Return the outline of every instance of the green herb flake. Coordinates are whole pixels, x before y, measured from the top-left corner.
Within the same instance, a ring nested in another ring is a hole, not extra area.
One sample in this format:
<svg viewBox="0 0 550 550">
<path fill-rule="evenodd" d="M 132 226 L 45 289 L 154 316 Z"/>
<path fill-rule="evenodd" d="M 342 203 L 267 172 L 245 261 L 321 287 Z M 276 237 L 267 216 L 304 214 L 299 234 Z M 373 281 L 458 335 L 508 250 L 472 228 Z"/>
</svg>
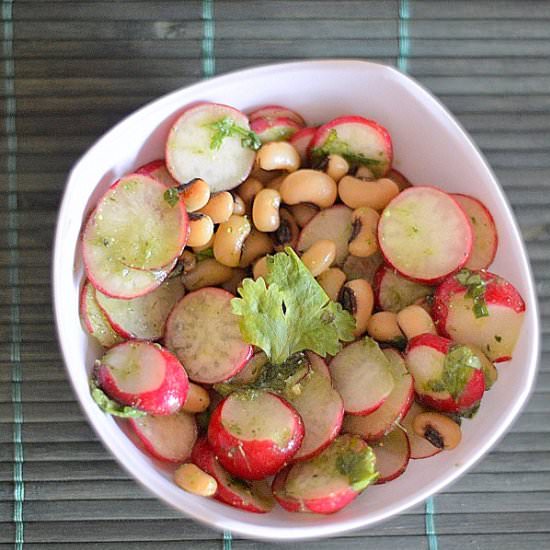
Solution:
<svg viewBox="0 0 550 550">
<path fill-rule="evenodd" d="M 214 258 L 213 248 L 211 247 L 197 252 L 196 251 L 195 255 L 197 262 L 203 261 L 203 260 L 207 259 Z"/>
<path fill-rule="evenodd" d="M 466 297 L 472 298 L 473 302 L 473 311 L 476 318 L 488 317 L 489 313 L 485 299 L 486 283 L 482 278 L 480 274 L 471 271 L 467 269 L 463 269 L 455 275 L 455 278 L 459 283 L 467 288 Z"/>
<path fill-rule="evenodd" d="M 179 201 L 179 193 L 176 187 L 171 187 L 164 192 L 163 197 L 166 202 L 172 207 L 174 207 Z"/>
<path fill-rule="evenodd" d="M 359 492 L 363 490 L 370 484 L 374 482 L 379 476 L 376 470 L 376 458 L 373 451 L 369 446 L 355 445 L 353 438 L 350 445 L 345 448 L 342 448 L 336 459 L 335 465 L 338 472 L 348 478 L 350 485 L 354 491 Z"/>
<path fill-rule="evenodd" d="M 494 337 L 496 341 L 496 342 L 500 343 L 502 341 L 502 337 L 499 335 L 495 335 Z"/>
<path fill-rule="evenodd" d="M 225 117 L 212 123 L 206 124 L 205 126 L 213 131 L 210 143 L 210 150 L 219 150 L 221 147 L 224 139 L 231 136 L 241 137 L 241 146 L 256 151 L 261 147 L 261 142 L 259 136 L 254 132 L 240 126 L 230 117 Z"/>
<path fill-rule="evenodd" d="M 109 398 L 98 386 L 95 380 L 91 378 L 90 383 L 90 390 L 92 398 L 103 411 L 111 415 L 126 418 L 139 418 L 147 415 L 145 412 L 128 406 L 124 406 Z"/>
</svg>

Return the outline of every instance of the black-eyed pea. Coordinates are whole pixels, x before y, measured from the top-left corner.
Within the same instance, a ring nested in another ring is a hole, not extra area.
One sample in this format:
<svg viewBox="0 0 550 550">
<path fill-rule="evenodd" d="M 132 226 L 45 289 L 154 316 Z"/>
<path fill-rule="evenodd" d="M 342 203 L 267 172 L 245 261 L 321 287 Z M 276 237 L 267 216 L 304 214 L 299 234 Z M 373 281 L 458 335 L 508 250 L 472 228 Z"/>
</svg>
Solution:
<svg viewBox="0 0 550 550">
<path fill-rule="evenodd" d="M 242 253 L 239 265 L 239 267 L 244 268 L 249 267 L 254 261 L 260 257 L 270 253 L 273 249 L 273 242 L 269 235 L 268 235 L 253 228 L 243 244 Z"/>
<path fill-rule="evenodd" d="M 174 473 L 174 481 L 180 488 L 190 493 L 201 496 L 208 497 L 213 496 L 217 490 L 217 483 L 215 479 L 192 463 L 187 463 L 178 467 Z"/>
<path fill-rule="evenodd" d="M 241 197 L 236 193 L 232 193 L 233 199 L 234 200 L 233 207 L 233 214 L 240 215 L 244 215 L 246 212 L 246 205 Z"/>
<path fill-rule="evenodd" d="M 333 241 L 324 239 L 315 242 L 311 247 L 304 252 L 301 259 L 304 264 L 309 270 L 314 277 L 318 276 L 330 267 L 334 261 L 336 256 L 336 245 Z"/>
<path fill-rule="evenodd" d="M 190 382 L 187 396 L 181 410 L 193 414 L 202 412 L 206 410 L 210 403 L 210 397 L 208 391 L 201 386 Z"/>
<path fill-rule="evenodd" d="M 347 278 L 344 272 L 340 269 L 335 267 L 327 269 L 318 276 L 317 281 L 332 301 L 337 301 L 341 290 L 346 281 Z"/>
<path fill-rule="evenodd" d="M 288 207 L 294 218 L 299 228 L 303 228 L 317 214 L 320 210 L 316 205 L 309 203 L 300 203 Z"/>
<path fill-rule="evenodd" d="M 339 303 L 354 317 L 356 324 L 353 334 L 356 338 L 362 335 L 366 332 L 369 318 L 371 317 L 374 305 L 374 295 L 371 285 L 364 279 L 355 279 L 344 284 L 340 292 L 339 299 Z"/>
<path fill-rule="evenodd" d="M 201 246 L 196 246 L 192 247 L 193 253 L 197 254 L 206 250 L 212 248 L 214 240 L 214 233 L 213 233 L 211 238 L 208 242 Z"/>
<path fill-rule="evenodd" d="M 288 209 L 283 207 L 279 210 L 280 222 L 278 229 L 273 234 L 274 247 L 276 251 L 282 251 L 286 247 L 296 248 L 299 236 L 299 228 L 293 216 Z"/>
<path fill-rule="evenodd" d="M 284 172 L 274 170 L 268 171 L 262 169 L 255 163 L 253 167 L 249 176 L 249 179 L 253 178 L 257 180 L 264 185 L 268 183 L 274 178 L 282 174 Z"/>
<path fill-rule="evenodd" d="M 256 261 L 253 266 L 252 273 L 253 273 L 253 277 L 256 281 L 260 277 L 266 278 L 268 272 L 267 261 L 267 256 L 263 256 Z"/>
<path fill-rule="evenodd" d="M 263 170 L 268 171 L 279 170 L 283 170 L 287 172 L 293 172 L 299 169 L 301 162 L 300 156 L 294 146 L 287 142 L 281 141 L 275 141 L 263 145 L 258 151 L 256 157 L 256 165 Z"/>
<path fill-rule="evenodd" d="M 371 169 L 364 165 L 359 165 L 361 166 L 358 166 L 354 174 L 353 175 L 357 178 L 359 178 L 365 180 L 375 180 L 374 174 L 372 173 Z"/>
<path fill-rule="evenodd" d="M 182 195 L 187 212 L 194 212 L 204 207 L 208 202 L 210 198 L 210 189 L 207 183 L 203 179 L 197 178 L 187 183 L 183 188 Z"/>
<path fill-rule="evenodd" d="M 182 265 L 184 273 L 188 273 L 195 268 L 197 263 L 197 259 L 194 253 L 189 250 L 184 250 L 179 260 Z"/>
<path fill-rule="evenodd" d="M 185 287 L 188 291 L 192 291 L 209 286 L 217 286 L 222 284 L 229 280 L 233 274 L 233 269 L 219 263 L 213 258 L 208 258 L 198 262 L 193 270 L 182 275 L 181 279 Z"/>
<path fill-rule="evenodd" d="M 337 182 L 344 176 L 349 172 L 350 167 L 348 162 L 344 158 L 339 155 L 330 154 L 327 159 L 325 171 L 333 180 Z"/>
<path fill-rule="evenodd" d="M 378 210 L 384 209 L 387 205 L 399 192 L 399 188 L 396 183 L 387 178 L 383 178 L 376 181 L 369 181 L 352 176 L 346 175 L 338 182 L 338 193 L 342 202 L 349 207 L 354 209 L 365 206 Z"/>
<path fill-rule="evenodd" d="M 248 211 L 251 208 L 254 198 L 264 187 L 263 183 L 254 177 L 250 177 L 237 187 L 235 191 L 241 198 L 245 204 Z"/>
<path fill-rule="evenodd" d="M 360 207 L 353 211 L 352 216 L 352 232 L 348 246 L 348 250 L 351 255 L 358 257 L 368 257 L 375 253 L 378 249 L 377 230 L 379 215 L 375 210 L 369 207 Z"/>
<path fill-rule="evenodd" d="M 242 252 L 243 244 L 251 231 L 251 225 L 247 218 L 243 216 L 231 215 L 227 221 L 220 224 L 215 234 L 213 249 L 214 256 L 217 261 L 222 264 L 231 267 L 235 267 L 239 266 Z"/>
<path fill-rule="evenodd" d="M 228 220 L 233 213 L 234 203 L 233 196 L 227 190 L 211 195 L 209 202 L 200 210 L 200 212 L 209 216 L 212 220 L 214 224 L 222 223 Z"/>
<path fill-rule="evenodd" d="M 428 440 L 431 444 L 440 449 L 450 450 L 455 448 L 461 442 L 461 430 L 459 425 L 446 415 L 434 412 L 425 412 L 417 415 L 413 421 L 413 429 L 416 434 Z"/>
<path fill-rule="evenodd" d="M 293 205 L 305 202 L 313 203 L 320 208 L 327 208 L 333 205 L 337 197 L 337 185 L 335 181 L 326 174 L 317 170 L 307 169 L 302 169 L 288 175 L 283 182 L 280 189 L 281 198 L 286 204 Z"/>
<path fill-rule="evenodd" d="M 197 212 L 189 214 L 189 233 L 187 245 L 193 247 L 198 247 L 206 245 L 212 237 L 214 230 L 214 224 L 212 219 L 207 214 Z"/>
<path fill-rule="evenodd" d="M 279 209 L 281 201 L 281 196 L 278 191 L 271 189 L 263 189 L 255 196 L 252 208 L 252 217 L 254 225 L 259 231 L 266 232 L 272 232 L 277 230 L 280 224 Z"/>
<path fill-rule="evenodd" d="M 391 343 L 400 348 L 406 343 L 405 338 L 397 323 L 397 316 L 394 312 L 382 311 L 373 314 L 369 319 L 367 325 L 367 332 L 371 337 L 380 342 Z"/>
<path fill-rule="evenodd" d="M 419 305 L 413 304 L 398 312 L 397 317 L 397 321 L 400 328 L 405 335 L 409 340 L 418 335 L 428 333 L 433 334 L 437 334 L 435 326 L 431 317 L 424 308 Z"/>
</svg>

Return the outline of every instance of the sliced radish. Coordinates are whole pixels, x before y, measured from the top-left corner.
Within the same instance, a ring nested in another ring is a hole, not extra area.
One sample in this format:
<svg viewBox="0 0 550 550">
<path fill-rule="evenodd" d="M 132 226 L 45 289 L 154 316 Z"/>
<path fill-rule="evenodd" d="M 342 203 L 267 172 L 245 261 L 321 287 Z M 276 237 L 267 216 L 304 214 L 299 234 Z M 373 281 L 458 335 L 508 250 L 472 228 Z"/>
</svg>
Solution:
<svg viewBox="0 0 550 550">
<path fill-rule="evenodd" d="M 250 122 L 250 127 L 253 132 L 255 132 L 263 143 L 275 141 L 287 141 L 298 131 L 302 128 L 302 125 L 289 118 L 279 117 L 281 118 L 256 118 Z"/>
<path fill-rule="evenodd" d="M 111 297 L 133 298 L 151 291 L 162 282 L 185 246 L 188 234 L 188 220 L 184 205 L 179 202 L 172 206 L 163 198 L 167 187 L 147 176 L 133 174 L 120 179 L 105 193 L 86 223 L 82 237 L 84 261 L 88 277 L 94 286 Z"/>
<path fill-rule="evenodd" d="M 383 484 L 397 478 L 405 472 L 411 456 L 411 451 L 409 442 L 406 434 L 401 429 L 396 428 L 377 443 L 371 447 L 376 457 L 376 467 L 379 473 L 379 477 L 376 483 Z"/>
<path fill-rule="evenodd" d="M 377 270 L 383 263 L 383 255 L 378 251 L 367 258 L 361 258 L 350 255 L 346 258 L 342 266 L 342 269 L 346 275 L 348 280 L 363 279 L 372 284 L 373 282 L 374 276 Z"/>
<path fill-rule="evenodd" d="M 166 323 L 165 340 L 166 346 L 175 353 L 185 366 L 191 380 L 201 383 L 211 384 L 225 381 L 238 373 L 252 355 L 252 347 L 243 341 L 240 331 L 238 317 L 232 313 L 231 301 L 235 296 L 220 288 L 206 287 L 187 295 L 178 302 L 172 311 Z"/>
<path fill-rule="evenodd" d="M 304 511 L 322 514 L 330 514 L 342 509 L 356 498 L 358 494 L 377 478 L 374 453 L 363 440 L 356 436 L 344 435 L 338 437 L 321 453 L 310 460 L 296 463 L 287 470 L 282 472 L 275 478 L 272 488 L 275 497 L 287 511 Z"/>
<path fill-rule="evenodd" d="M 289 141 L 295 148 L 298 152 L 300 156 L 303 166 L 307 165 L 308 159 L 308 151 L 312 140 L 317 130 L 317 127 L 307 127 L 300 130 L 293 134 Z"/>
<path fill-rule="evenodd" d="M 393 168 L 387 173 L 386 177 L 390 179 L 396 183 L 401 191 L 407 188 L 412 186 L 411 182 L 400 172 Z"/>
<path fill-rule="evenodd" d="M 185 292 L 183 284 L 179 278 L 169 278 L 156 289 L 144 296 L 128 300 L 124 300 L 110 297 L 98 291 L 96 293 L 97 302 L 116 331 L 125 338 L 136 338 L 150 340 L 158 340 L 163 336 L 165 324 L 169 314 L 176 303 L 181 299 Z"/>
<path fill-rule="evenodd" d="M 409 442 L 411 454 L 410 459 L 420 459 L 427 458 L 439 453 L 442 449 L 437 448 L 424 438 L 416 434 L 413 428 L 413 422 L 415 417 L 419 414 L 429 410 L 415 402 L 413 402 L 409 411 L 402 421 L 401 426 L 406 433 Z"/>
<path fill-rule="evenodd" d="M 232 189 L 241 183 L 249 175 L 256 153 L 242 142 L 243 137 L 238 132 L 250 132 L 248 120 L 245 114 L 229 106 L 213 103 L 201 103 L 185 110 L 171 128 L 166 145 L 166 161 L 169 172 L 179 182 L 184 183 L 196 178 L 204 179 L 208 184 L 212 193 Z M 241 129 L 233 132 L 222 139 L 218 146 L 213 140 L 217 131 L 212 125 L 224 121 Z"/>
<path fill-rule="evenodd" d="M 212 414 L 208 430 L 208 440 L 220 462 L 230 473 L 244 479 L 257 480 L 274 474 L 287 464 L 299 449 L 304 435 L 303 423 L 297 412 L 282 398 L 270 392 L 262 390 L 247 390 L 240 392 L 234 392 L 224 399 L 216 408 Z"/>
<path fill-rule="evenodd" d="M 83 324 L 89 334 L 95 338 L 104 348 L 109 348 L 122 341 L 122 337 L 116 332 L 99 306 L 96 299 L 96 290 L 88 280 L 83 286 L 80 297 L 80 316 Z"/>
<path fill-rule="evenodd" d="M 134 419 L 129 419 L 130 424 L 148 452 L 156 458 L 162 461 L 176 463 L 183 463 L 189 459 L 197 437 L 197 428 L 194 415 L 182 412 L 166 416 L 155 416 L 149 415 Z"/>
<path fill-rule="evenodd" d="M 225 503 L 237 508 L 256 513 L 267 513 L 273 508 L 274 502 L 269 487 L 265 481 L 247 481 L 235 478 L 223 469 L 215 455 L 206 438 L 200 438 L 195 445 L 192 454 L 192 461 L 204 471 L 215 478 L 218 485 L 214 498 Z"/>
<path fill-rule="evenodd" d="M 305 430 L 305 435 L 299 450 L 294 456 L 293 460 L 305 460 L 317 455 L 331 443 L 340 431 L 344 414 L 343 402 L 339 393 L 333 388 L 328 368 L 323 360 L 315 354 L 309 352 L 307 357 L 311 357 L 311 371 L 297 386 L 292 388 L 285 395 L 302 419 Z"/>
<path fill-rule="evenodd" d="M 385 311 L 397 313 L 406 307 L 415 303 L 420 299 L 430 295 L 433 291 L 432 287 L 411 281 L 401 276 L 390 267 L 386 265 L 382 265 L 377 271 L 373 280 L 373 288 L 377 307 Z"/>
<path fill-rule="evenodd" d="M 476 356 L 467 346 L 454 344 L 451 340 L 432 334 L 422 334 L 410 340 L 407 347 L 406 356 L 406 364 L 413 377 L 415 390 L 420 401 L 424 404 L 442 412 L 461 413 L 467 412 L 479 403 L 483 395 L 485 387 L 483 372 L 480 368 L 474 368 L 471 358 Z"/>
<path fill-rule="evenodd" d="M 423 283 L 437 283 L 447 276 L 459 270 L 469 258 L 472 246 L 472 231 L 471 226 L 463 210 L 451 196 L 434 187 L 416 186 L 405 190 L 392 200 L 382 213 L 378 227 L 378 236 L 381 250 L 387 262 L 405 277 Z"/>
<path fill-rule="evenodd" d="M 342 397 L 344 401 L 345 412 L 349 414 L 365 415 L 373 412 L 383 404 L 394 388 L 394 381 L 390 371 L 389 362 L 374 340 L 368 338 L 364 338 L 345 347 L 332 360 L 329 366 L 335 387 Z"/>
<path fill-rule="evenodd" d="M 490 360 L 498 362 L 510 359 L 519 336 L 523 322 L 525 311 L 525 304 L 521 296 L 513 285 L 498 275 L 486 271 L 472 272 L 465 271 L 458 275 L 450 277 L 439 286 L 434 294 L 433 315 L 439 333 L 460 343 L 474 345 L 480 348 Z M 479 288 L 481 302 L 476 305 L 470 294 L 469 288 Z M 486 316 L 479 308 L 484 304 L 486 308 Z M 462 274 L 467 280 L 467 284 L 462 284 L 459 279 L 463 279 Z M 475 283 L 482 280 L 481 287 Z"/>
<path fill-rule="evenodd" d="M 124 405 L 130 406 L 154 415 L 169 415 L 178 411 L 184 403 L 187 396 L 189 385 L 188 378 L 185 370 L 175 356 L 167 350 L 156 344 L 144 341 L 134 340 L 116 345 L 104 354 L 94 367 L 94 376 L 99 386 L 108 396 Z"/>
<path fill-rule="evenodd" d="M 157 159 L 159 160 L 152 161 L 138 168 L 135 173 L 149 176 L 168 187 L 173 187 L 178 185 L 178 183 L 171 175 L 166 167 L 165 160 L 163 159 Z"/>
<path fill-rule="evenodd" d="M 336 246 L 335 265 L 342 265 L 348 254 L 348 242 L 352 233 L 352 210 L 343 205 L 338 205 L 319 211 L 301 231 L 297 246 L 299 253 L 308 249 L 316 242 L 320 240 L 330 240 L 334 242 Z"/>
<path fill-rule="evenodd" d="M 305 122 L 302 116 L 298 113 L 286 107 L 278 105 L 267 105 L 256 109 L 247 115 L 250 121 L 260 118 L 274 119 L 279 118 L 288 118 L 293 120 L 301 126 L 305 126 Z"/>
<path fill-rule="evenodd" d="M 471 222 L 473 233 L 473 243 L 471 255 L 464 267 L 474 270 L 485 269 L 491 264 L 495 257 L 498 245 L 498 234 L 494 220 L 490 212 L 481 201 L 473 197 L 462 194 L 452 194 L 453 197 L 463 209 Z"/>
<path fill-rule="evenodd" d="M 382 350 L 389 362 L 389 368 L 394 380 L 394 387 L 384 403 L 375 411 L 365 416 L 345 415 L 343 426 L 343 432 L 356 434 L 368 441 L 378 440 L 394 429 L 395 425 L 406 415 L 414 399 L 414 389 L 412 376 L 407 371 L 404 359 L 398 351 L 391 348 Z"/>
<path fill-rule="evenodd" d="M 335 119 L 325 124 L 318 129 L 310 145 L 310 155 L 313 160 L 318 160 L 330 154 L 340 154 L 353 165 L 366 165 L 376 177 L 382 177 L 387 173 L 391 166 L 393 154 L 391 138 L 387 130 L 376 122 L 359 116 L 344 116 Z"/>
</svg>

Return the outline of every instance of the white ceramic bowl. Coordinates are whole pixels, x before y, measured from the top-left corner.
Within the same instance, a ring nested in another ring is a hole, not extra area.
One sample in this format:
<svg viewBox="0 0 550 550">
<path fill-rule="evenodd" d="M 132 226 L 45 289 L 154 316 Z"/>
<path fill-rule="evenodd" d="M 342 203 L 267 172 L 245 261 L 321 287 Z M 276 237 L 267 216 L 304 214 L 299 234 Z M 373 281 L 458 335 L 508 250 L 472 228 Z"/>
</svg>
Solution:
<svg viewBox="0 0 550 550">
<path fill-rule="evenodd" d="M 470 138 L 445 108 L 415 81 L 389 67 L 361 61 L 315 61 L 268 66 L 227 74 L 174 92 L 146 106 L 124 120 L 95 143 L 76 164 L 69 177 L 59 216 L 55 244 L 53 282 L 56 318 L 61 346 L 71 382 L 89 421 L 112 454 L 137 480 L 160 498 L 189 516 L 219 529 L 228 529 L 246 536 L 276 540 L 324 537 L 371 525 L 401 512 L 441 490 L 466 471 L 495 444 L 516 417 L 529 396 L 535 375 L 539 345 L 539 328 L 535 290 L 524 246 L 510 207 L 488 165 Z M 246 110 L 266 104 L 284 104 L 300 112 L 310 124 L 317 124 L 340 115 L 356 114 L 375 119 L 388 129 L 393 139 L 396 167 L 415 183 L 438 185 L 447 191 L 468 193 L 480 198 L 491 210 L 499 231 L 500 245 L 492 270 L 509 279 L 519 290 L 527 304 L 525 323 L 512 361 L 499 367 L 499 381 L 483 399 L 480 411 L 474 420 L 464 422 L 463 440 L 457 449 L 421 461 L 412 461 L 403 476 L 385 485 L 370 487 L 347 508 L 329 517 L 288 513 L 278 507 L 268 515 L 253 514 L 186 493 L 173 484 L 168 473 L 136 447 L 128 435 L 113 418 L 102 413 L 89 396 L 88 375 L 94 359 L 101 352 L 84 333 L 79 320 L 78 298 L 83 272 L 78 234 L 85 216 L 111 182 L 144 163 L 163 156 L 164 143 L 170 125 L 182 107 L 198 100 L 221 102 Z"/>
</svg>

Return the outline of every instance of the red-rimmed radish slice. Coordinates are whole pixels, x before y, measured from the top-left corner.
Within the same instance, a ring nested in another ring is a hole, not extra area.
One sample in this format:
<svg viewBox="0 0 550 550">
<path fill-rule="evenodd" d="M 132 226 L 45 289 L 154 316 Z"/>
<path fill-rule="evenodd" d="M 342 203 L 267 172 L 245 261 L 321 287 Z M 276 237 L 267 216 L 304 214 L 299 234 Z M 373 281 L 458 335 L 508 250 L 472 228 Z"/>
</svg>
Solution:
<svg viewBox="0 0 550 550">
<path fill-rule="evenodd" d="M 107 351 L 94 367 L 94 376 L 99 386 L 107 395 L 121 404 L 133 407 L 153 415 L 169 415 L 178 411 L 184 403 L 187 396 L 189 385 L 188 378 L 185 370 L 175 356 L 167 350 L 156 344 L 144 341 L 134 340 L 116 345 Z"/>
<path fill-rule="evenodd" d="M 339 393 L 333 388 L 328 368 L 323 360 L 314 353 L 308 352 L 312 371 L 300 382 L 298 387 L 293 387 L 285 395 L 302 419 L 304 425 L 305 435 L 300 448 L 293 458 L 294 461 L 305 460 L 317 455 L 331 443 L 340 431 L 344 414 L 343 402 Z"/>
<path fill-rule="evenodd" d="M 260 118 L 274 119 L 279 118 L 288 118 L 293 120 L 300 125 L 304 127 L 305 122 L 302 116 L 298 113 L 286 107 L 278 105 L 267 105 L 256 109 L 247 115 L 250 121 Z"/>
<path fill-rule="evenodd" d="M 407 436 L 409 442 L 411 454 L 410 459 L 421 459 L 433 456 L 439 453 L 442 449 L 437 448 L 424 438 L 416 434 L 413 428 L 413 423 L 414 419 L 417 415 L 428 411 L 429 410 L 417 403 L 413 402 L 409 411 L 400 423 Z M 402 429 L 398 427 L 397 429 Z"/>
<path fill-rule="evenodd" d="M 252 355 L 252 347 L 243 341 L 239 327 L 239 318 L 232 313 L 231 304 L 234 295 L 222 289 L 211 287 L 206 287 L 186 295 L 176 304 L 167 320 L 165 335 L 165 345 L 173 351 L 185 366 L 191 380 L 201 383 L 210 384 L 222 382 L 236 375 L 243 367 Z"/>
<path fill-rule="evenodd" d="M 199 177 L 207 182 L 212 193 L 234 188 L 248 176 L 254 162 L 255 152 L 241 143 L 242 136 L 232 134 L 224 138 L 218 148 L 212 146 L 212 139 L 216 131 L 211 125 L 228 118 L 245 131 L 250 131 L 248 119 L 245 114 L 229 106 L 213 103 L 200 103 L 185 110 L 171 128 L 166 145 L 166 162 L 168 170 L 177 181 L 184 183 Z"/>
<path fill-rule="evenodd" d="M 301 231 L 297 246 L 299 252 L 303 252 L 308 249 L 316 242 L 320 240 L 330 240 L 334 242 L 336 246 L 335 265 L 342 265 L 348 254 L 348 243 L 352 233 L 352 210 L 343 205 L 337 205 L 332 207 L 322 210 L 312 218 L 308 224 Z"/>
<path fill-rule="evenodd" d="M 382 264 L 373 277 L 373 289 L 375 297 L 375 303 L 381 310 L 397 313 L 406 307 L 415 303 L 420 299 L 430 295 L 433 291 L 432 287 L 408 280 L 403 277 L 390 267 Z"/>
<path fill-rule="evenodd" d="M 378 440 L 394 429 L 395 425 L 406 415 L 414 399 L 414 393 L 413 380 L 406 368 L 404 359 L 398 351 L 388 347 L 382 351 L 389 362 L 389 366 L 395 385 L 385 402 L 374 412 L 365 416 L 346 415 L 343 424 L 343 432 L 356 434 L 369 441 Z"/>
<path fill-rule="evenodd" d="M 376 467 L 380 476 L 376 482 L 378 484 L 383 484 L 395 479 L 405 472 L 411 456 L 411 451 L 409 442 L 406 434 L 400 428 L 395 428 L 392 432 L 388 433 L 384 438 L 371 447 L 376 457 Z"/>
<path fill-rule="evenodd" d="M 263 143 L 275 141 L 287 141 L 298 131 L 302 128 L 302 125 L 289 118 L 279 117 L 281 118 L 256 118 L 250 122 L 250 127 L 253 132 L 255 132 Z"/>
<path fill-rule="evenodd" d="M 407 188 L 412 186 L 412 183 L 400 172 L 393 168 L 387 173 L 386 177 L 390 179 L 396 183 L 401 191 Z"/>
<path fill-rule="evenodd" d="M 166 167 L 165 159 L 157 159 L 139 167 L 135 172 L 135 173 L 149 176 L 153 178 L 168 187 L 173 187 L 178 185 L 178 183 L 171 175 Z"/>
<path fill-rule="evenodd" d="M 80 316 L 83 324 L 87 332 L 92 336 L 105 348 L 109 348 L 122 341 L 122 337 L 116 332 L 99 306 L 96 299 L 96 290 L 88 280 L 82 288 L 80 298 Z"/>
<path fill-rule="evenodd" d="M 346 157 L 343 151 L 348 153 L 347 160 L 353 163 L 354 158 L 362 158 L 366 160 L 358 164 L 364 164 L 368 161 L 368 167 L 376 177 L 382 177 L 387 173 L 391 166 L 393 155 L 391 138 L 387 130 L 375 121 L 358 116 L 344 116 L 335 119 L 319 127 L 310 145 L 310 155 L 313 159 L 322 151 L 322 156 L 332 153 L 339 154 Z"/>
<path fill-rule="evenodd" d="M 192 454 L 192 462 L 215 479 L 218 485 L 214 498 L 231 506 L 251 512 L 258 513 L 267 513 L 275 506 L 269 487 L 265 481 L 245 481 L 231 476 L 219 463 L 206 438 L 200 438 L 195 445 Z"/>
<path fill-rule="evenodd" d="M 468 288 L 459 282 L 456 276 L 450 277 L 441 284 L 435 292 L 432 312 L 437 329 L 439 333 L 454 340 L 459 343 L 475 345 L 483 351 L 492 362 L 508 361 L 511 357 L 522 327 L 525 311 L 525 304 L 521 296 L 512 284 L 496 274 L 483 271 L 471 273 L 480 277 L 484 283 L 483 299 L 487 308 L 487 316 L 476 317 L 473 299 L 468 296 Z"/>
<path fill-rule="evenodd" d="M 390 371 L 389 362 L 374 340 L 366 337 L 345 347 L 331 361 L 329 367 L 335 388 L 343 398 L 345 411 L 347 414 L 365 415 L 373 412 L 383 404 L 394 388 L 394 381 Z"/>
<path fill-rule="evenodd" d="M 304 426 L 299 414 L 288 402 L 273 393 L 262 390 L 246 390 L 232 393 L 219 404 L 212 414 L 208 430 L 208 440 L 223 467 L 232 474 L 244 479 L 254 480 L 261 479 L 274 474 L 287 464 L 299 449 L 304 435 Z"/>
<path fill-rule="evenodd" d="M 378 226 L 378 237 L 381 250 L 387 262 L 405 277 L 423 283 L 434 284 L 460 269 L 468 259 L 472 249 L 472 230 L 469 221 L 461 207 L 450 195 L 434 187 L 418 186 L 406 189 L 391 201 L 382 213 Z"/>
<path fill-rule="evenodd" d="M 355 499 L 360 492 L 376 479 L 375 457 L 372 451 L 364 441 L 356 436 L 344 435 L 338 437 L 320 454 L 309 460 L 296 463 L 276 477 L 272 486 L 275 498 L 288 510 L 328 514 L 333 513 L 343 508 Z"/>
<path fill-rule="evenodd" d="M 483 371 L 468 365 L 467 358 L 476 355 L 464 345 L 457 344 L 446 338 L 431 334 L 422 334 L 410 340 L 408 344 L 405 358 L 407 367 L 414 380 L 414 387 L 419 400 L 424 404 L 441 412 L 460 413 L 467 412 L 479 403 L 485 390 Z M 449 375 L 446 381 L 445 370 L 449 368 Z"/>
<path fill-rule="evenodd" d="M 453 197 L 463 209 L 470 220 L 473 232 L 473 243 L 471 255 L 464 267 L 474 270 L 485 269 L 491 264 L 495 257 L 498 245 L 498 234 L 494 220 L 490 212 L 480 200 L 465 194 L 452 194 Z"/>
<path fill-rule="evenodd" d="M 300 130 L 293 134 L 289 141 L 295 148 L 298 152 L 301 159 L 302 165 L 306 165 L 308 161 L 308 151 L 312 140 L 317 130 L 317 127 L 307 127 Z"/>
<path fill-rule="evenodd" d="M 374 276 L 377 270 L 383 263 L 383 257 L 379 250 L 372 255 L 365 258 L 361 258 L 350 255 L 346 258 L 342 266 L 342 269 L 346 275 L 348 280 L 363 279 L 372 284 L 373 282 Z"/>
<path fill-rule="evenodd" d="M 159 340 L 163 335 L 167 318 L 173 307 L 185 294 L 184 286 L 179 278 L 171 278 L 162 283 L 158 288 L 143 296 L 127 300 L 112 298 L 98 291 L 96 293 L 97 302 L 117 333 L 126 338 L 135 338 L 149 340 Z"/>
<path fill-rule="evenodd" d="M 155 416 L 149 415 L 129 420 L 130 424 L 148 452 L 154 457 L 162 461 L 174 463 L 183 463 L 189 459 L 197 438 L 197 428 L 194 415 L 182 412 L 166 416 Z"/>
</svg>

